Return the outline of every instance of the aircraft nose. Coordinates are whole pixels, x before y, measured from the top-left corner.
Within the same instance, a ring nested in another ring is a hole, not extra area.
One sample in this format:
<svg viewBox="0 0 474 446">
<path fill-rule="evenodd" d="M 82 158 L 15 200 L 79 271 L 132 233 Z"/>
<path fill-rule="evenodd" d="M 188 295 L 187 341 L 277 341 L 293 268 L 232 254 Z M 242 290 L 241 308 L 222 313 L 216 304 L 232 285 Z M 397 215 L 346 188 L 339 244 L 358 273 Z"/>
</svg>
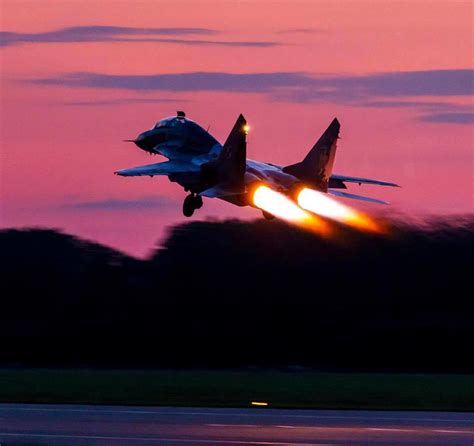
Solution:
<svg viewBox="0 0 474 446">
<path fill-rule="evenodd" d="M 153 138 L 153 134 L 148 131 L 145 131 L 137 136 L 135 139 L 131 140 L 126 140 L 124 141 L 136 143 L 134 144 L 141 149 L 151 153 L 155 153 L 152 150 L 155 143 Z"/>
<path fill-rule="evenodd" d="M 133 141 L 139 148 L 144 149 L 145 149 L 145 142 L 147 138 L 147 136 L 145 132 L 140 134 L 139 134 L 135 140 Z"/>
</svg>

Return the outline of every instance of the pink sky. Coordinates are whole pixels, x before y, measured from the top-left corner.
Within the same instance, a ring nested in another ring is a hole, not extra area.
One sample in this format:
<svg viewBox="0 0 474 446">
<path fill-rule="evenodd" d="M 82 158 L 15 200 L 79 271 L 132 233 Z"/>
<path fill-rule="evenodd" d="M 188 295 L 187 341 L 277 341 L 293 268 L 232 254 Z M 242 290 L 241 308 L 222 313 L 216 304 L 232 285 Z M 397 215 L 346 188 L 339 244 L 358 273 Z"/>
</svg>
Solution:
<svg viewBox="0 0 474 446">
<path fill-rule="evenodd" d="M 294 163 L 302 158 L 335 115 L 342 125 L 335 165 L 336 173 L 394 181 L 403 186 L 397 189 L 352 186 L 349 191 L 391 200 L 393 211 L 419 215 L 472 213 L 474 209 L 472 74 L 461 70 L 473 70 L 472 3 L 451 1 L 369 2 L 264 1 L 214 2 L 56 1 L 46 2 L 1 1 L 1 31 L 15 34 L 3 34 L 0 50 L 1 76 L 0 157 L 1 226 L 6 227 L 41 226 L 53 227 L 102 242 L 137 255 L 145 255 L 172 224 L 182 222 L 181 202 L 186 193 L 165 178 L 121 178 L 112 174 L 114 170 L 160 161 L 121 140 L 132 138 L 159 119 L 182 109 L 223 142 L 240 111 L 244 113 L 252 128 L 249 138 L 248 157 L 281 164 Z M 211 73 L 303 75 L 318 82 L 329 79 L 329 85 L 315 94 L 318 84 L 284 86 L 270 83 L 252 91 L 227 85 L 203 90 L 191 84 L 180 89 L 139 89 L 134 76 L 200 72 Z M 216 200 L 208 200 L 194 218 L 259 218 L 255 209 L 240 209 Z M 132 86 L 102 85 L 88 81 L 87 73 L 131 79 Z M 91 42 L 91 34 L 98 26 L 134 28 L 142 31 L 101 35 Z M 86 86 L 71 82 L 71 76 L 86 73 Z M 177 28 L 171 34 L 155 28 Z M 440 79 L 432 81 L 431 72 L 439 73 Z M 184 28 L 201 28 L 201 32 L 191 31 Z M 419 72 L 413 79 L 406 72 Z"/>
</svg>

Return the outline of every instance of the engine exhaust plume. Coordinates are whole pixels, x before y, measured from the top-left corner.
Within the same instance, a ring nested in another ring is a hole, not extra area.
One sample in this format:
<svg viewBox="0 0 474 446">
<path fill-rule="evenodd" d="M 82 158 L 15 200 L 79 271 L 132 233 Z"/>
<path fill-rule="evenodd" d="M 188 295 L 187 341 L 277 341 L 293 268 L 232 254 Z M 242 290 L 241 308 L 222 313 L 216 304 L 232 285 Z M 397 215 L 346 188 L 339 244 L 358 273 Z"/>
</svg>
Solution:
<svg viewBox="0 0 474 446">
<path fill-rule="evenodd" d="M 354 227 L 363 230 L 371 232 L 381 233 L 385 232 L 385 228 L 373 219 L 366 215 L 356 210 L 333 199 L 326 194 L 312 189 L 304 188 L 297 194 L 297 201 L 300 207 L 316 214 Z"/>
<path fill-rule="evenodd" d="M 309 230 L 322 234 L 328 234 L 330 230 L 329 224 L 317 216 L 302 209 L 295 203 L 284 195 L 264 185 L 260 185 L 254 190 L 252 197 L 253 204 L 257 207 L 281 219 Z"/>
</svg>

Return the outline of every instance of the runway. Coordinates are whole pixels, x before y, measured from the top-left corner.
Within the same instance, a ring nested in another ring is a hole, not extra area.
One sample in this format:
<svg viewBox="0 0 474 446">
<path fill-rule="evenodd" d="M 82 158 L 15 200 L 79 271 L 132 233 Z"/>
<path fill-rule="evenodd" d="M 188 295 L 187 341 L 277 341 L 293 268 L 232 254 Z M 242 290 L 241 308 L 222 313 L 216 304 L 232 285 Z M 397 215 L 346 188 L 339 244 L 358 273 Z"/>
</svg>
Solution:
<svg viewBox="0 0 474 446">
<path fill-rule="evenodd" d="M 315 410 L 280 410 L 264 408 L 240 409 L 196 408 L 59 405 L 0 404 L 0 446 L 56 446 L 161 445 L 165 446 L 244 445 L 399 445 L 474 445 L 474 413 Z"/>
</svg>

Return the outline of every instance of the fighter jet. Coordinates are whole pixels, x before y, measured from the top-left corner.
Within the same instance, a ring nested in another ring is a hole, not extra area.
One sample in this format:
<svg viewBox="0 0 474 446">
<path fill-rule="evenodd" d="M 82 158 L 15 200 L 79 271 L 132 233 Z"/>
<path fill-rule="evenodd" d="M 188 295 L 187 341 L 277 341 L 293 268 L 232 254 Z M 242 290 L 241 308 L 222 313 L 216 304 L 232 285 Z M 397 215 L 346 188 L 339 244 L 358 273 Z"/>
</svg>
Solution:
<svg viewBox="0 0 474 446">
<path fill-rule="evenodd" d="M 340 191 L 347 188 L 345 183 L 371 184 L 385 186 L 398 186 L 390 182 L 340 175 L 332 173 L 340 127 L 339 121 L 335 118 L 314 145 L 302 161 L 288 166 L 283 166 L 247 159 L 246 154 L 247 144 L 245 140 L 250 129 L 242 113 L 237 120 L 223 146 L 210 133 L 193 121 L 187 118 L 183 111 L 178 111 L 176 116 L 162 119 L 151 129 L 139 134 L 136 139 L 126 140 L 134 143 L 141 149 L 152 154 L 158 154 L 168 158 L 168 161 L 115 171 L 115 174 L 122 176 L 167 176 L 170 181 L 178 183 L 188 193 L 183 204 L 183 214 L 187 217 L 191 217 L 195 211 L 203 206 L 203 198 L 218 198 L 239 206 L 255 206 L 252 198 L 255 190 L 259 185 L 264 185 L 287 196 L 295 202 L 297 191 L 304 187 L 341 197 L 387 204 L 384 201 Z M 264 218 L 274 218 L 268 211 L 262 210 Z"/>
</svg>

